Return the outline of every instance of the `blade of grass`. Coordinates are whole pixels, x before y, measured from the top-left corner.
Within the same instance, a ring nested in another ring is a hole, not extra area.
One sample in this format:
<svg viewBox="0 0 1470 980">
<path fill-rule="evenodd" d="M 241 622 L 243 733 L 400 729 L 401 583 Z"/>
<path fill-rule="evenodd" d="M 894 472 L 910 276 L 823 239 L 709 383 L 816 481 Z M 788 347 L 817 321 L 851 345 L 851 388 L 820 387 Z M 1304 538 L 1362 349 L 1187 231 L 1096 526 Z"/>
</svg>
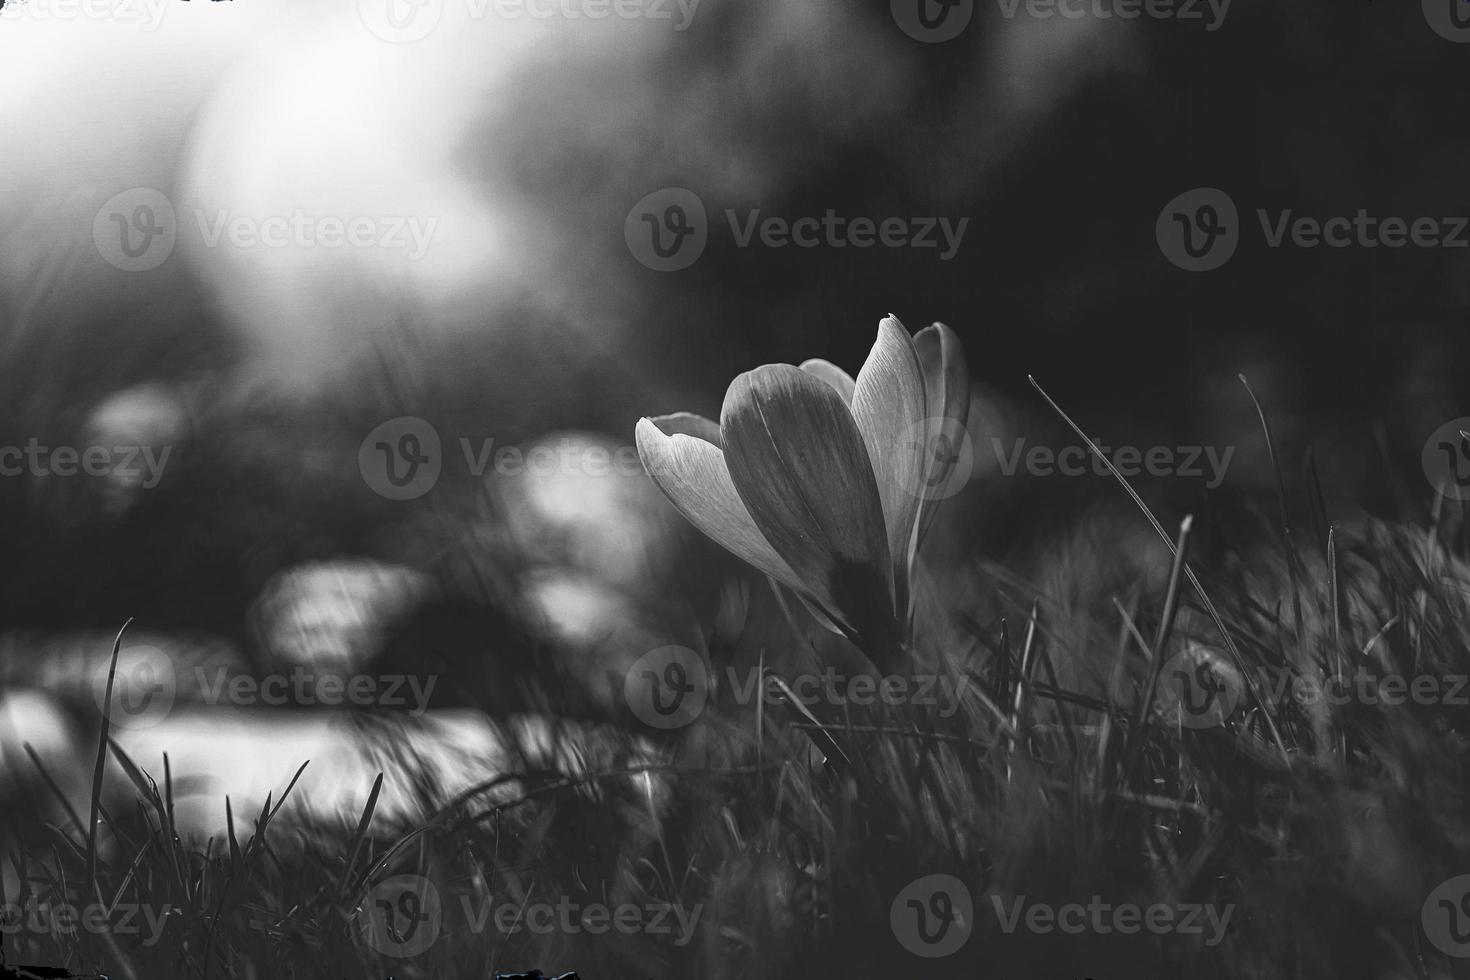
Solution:
<svg viewBox="0 0 1470 980">
<path fill-rule="evenodd" d="M 1034 666 L 1033 655 L 1035 648 L 1039 610 L 1039 603 L 1033 602 L 1021 655 L 1009 727 L 1014 734 L 1010 741 L 1006 771 L 1008 784 L 1013 776 L 1013 761 L 1017 745 L 1024 740 L 1025 730 L 1024 714 L 1026 707 L 1026 696 L 1030 685 L 1031 673 Z"/>
<path fill-rule="evenodd" d="M 1073 720 L 1066 704 L 1071 699 L 1062 688 L 1048 652 L 1043 648 L 1039 654 L 1039 659 L 1052 688 L 1053 702 L 1056 706 L 1065 737 L 1073 760 L 1078 759 L 1080 750 Z"/>
<path fill-rule="evenodd" d="M 1225 625 L 1213 601 L 1206 592 L 1193 570 L 1186 564 L 1183 571 L 1215 624 L 1234 663 L 1245 679 L 1247 689 L 1261 714 L 1272 740 L 1284 763 L 1290 766 L 1290 755 L 1253 674 L 1248 668 L 1240 651 Z M 1161 539 L 1172 549 L 1173 543 L 1144 501 L 1096 444 L 1060 407 L 1029 374 L 1028 379 L 1053 409 L 1086 444 L 1094 455 L 1103 463 L 1143 513 Z"/>
<path fill-rule="evenodd" d="M 75 827 L 79 836 L 85 836 L 85 827 L 71 802 L 61 790 L 59 786 L 50 774 L 29 742 L 25 742 L 23 748 L 33 765 L 37 770 L 42 779 L 60 803 L 69 819 Z"/>
<path fill-rule="evenodd" d="M 336 887 L 336 894 L 340 897 L 345 894 L 345 889 L 366 840 L 368 831 L 384 781 L 384 772 L 378 772 L 353 836 L 351 848 Z"/>
<path fill-rule="evenodd" d="M 764 696 L 757 699 L 756 712 L 756 739 L 757 791 L 762 801 L 765 793 L 764 766 L 765 702 Z M 766 652 L 763 646 L 759 654 L 758 668 L 760 672 L 759 676 L 764 677 L 766 669 Z"/>
<path fill-rule="evenodd" d="M 1115 719 L 1120 710 L 1118 706 L 1120 684 L 1124 674 L 1130 630 L 1141 646 L 1142 639 L 1129 615 L 1115 595 L 1112 600 L 1120 615 L 1120 630 L 1113 665 L 1105 695 L 1106 710 L 1099 726 L 1095 773 L 1092 786 L 1094 802 L 1098 800 L 1110 768 L 1111 749 Z"/>
<path fill-rule="evenodd" d="M 122 637 L 133 621 L 130 617 L 118 632 L 114 642 L 105 690 L 101 728 L 94 770 L 88 828 L 88 847 L 86 873 L 89 886 L 96 890 L 97 842 L 97 824 L 100 807 L 111 720 L 111 708 L 115 676 Z"/>
<path fill-rule="evenodd" d="M 1127 736 L 1122 773 L 1125 785 L 1129 782 L 1143 745 L 1145 725 L 1152 707 L 1157 682 L 1164 665 L 1164 658 L 1177 610 L 1192 526 L 1192 517 L 1187 515 L 1181 523 L 1178 539 L 1173 548 L 1173 557 L 1164 608 L 1151 652 L 1148 672 Z"/>
<path fill-rule="evenodd" d="M 231 797 L 227 794 L 225 798 L 226 828 L 230 857 L 230 864 L 233 869 L 241 869 L 241 852 L 234 826 L 234 821 Z"/>
<path fill-rule="evenodd" d="M 1318 548 L 1325 556 L 1326 540 L 1326 530 L 1328 519 L 1323 489 L 1313 447 L 1308 445 L 1305 455 L 1305 466 L 1309 493 L 1311 517 L 1313 522 L 1314 536 Z"/>
<path fill-rule="evenodd" d="M 844 766 L 849 770 L 853 769 L 854 764 L 852 759 L 830 732 L 841 730 L 834 726 L 823 726 L 819 720 L 800 700 L 788 684 L 774 671 L 767 671 L 763 676 L 763 681 L 774 685 L 792 711 L 801 716 L 809 725 L 818 727 L 809 730 L 822 732 L 825 736 L 823 740 L 817 742 L 819 748 L 830 758 L 835 756 L 841 759 Z"/>
<path fill-rule="evenodd" d="M 1330 599 L 1332 630 L 1332 677 L 1344 678 L 1342 623 L 1341 614 L 1341 595 L 1336 526 L 1330 526 L 1328 536 L 1328 556 Z M 1346 761 L 1346 734 L 1340 718 L 1333 712 L 1329 698 L 1328 719 L 1337 746 L 1339 761 Z"/>
<path fill-rule="evenodd" d="M 1304 624 L 1300 596 L 1300 557 L 1297 551 L 1291 527 L 1288 501 L 1283 474 L 1276 451 L 1273 436 L 1266 413 L 1244 374 L 1238 374 L 1239 378 L 1255 408 L 1263 430 L 1269 460 L 1273 470 L 1280 509 L 1280 531 L 1288 565 L 1288 573 L 1291 585 L 1296 637 L 1300 640 Z"/>
<path fill-rule="evenodd" d="M 1001 631 L 995 685 L 995 696 L 998 703 L 1003 704 L 1010 702 L 1011 649 L 1008 622 L 1004 617 L 1001 622 Z"/>
</svg>

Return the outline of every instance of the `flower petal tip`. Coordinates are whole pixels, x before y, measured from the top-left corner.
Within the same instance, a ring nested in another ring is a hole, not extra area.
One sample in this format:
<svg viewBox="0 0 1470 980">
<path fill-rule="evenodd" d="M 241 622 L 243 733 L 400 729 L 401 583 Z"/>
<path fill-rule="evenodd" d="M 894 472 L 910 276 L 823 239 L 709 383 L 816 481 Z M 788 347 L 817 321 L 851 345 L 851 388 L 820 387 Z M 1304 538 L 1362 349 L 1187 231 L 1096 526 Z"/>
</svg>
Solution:
<svg viewBox="0 0 1470 980">
<path fill-rule="evenodd" d="M 720 446 L 719 426 L 716 422 L 694 413 L 680 412 L 653 417 L 646 417 L 640 421 L 639 426 L 646 422 L 664 436 L 687 435 Z"/>
</svg>

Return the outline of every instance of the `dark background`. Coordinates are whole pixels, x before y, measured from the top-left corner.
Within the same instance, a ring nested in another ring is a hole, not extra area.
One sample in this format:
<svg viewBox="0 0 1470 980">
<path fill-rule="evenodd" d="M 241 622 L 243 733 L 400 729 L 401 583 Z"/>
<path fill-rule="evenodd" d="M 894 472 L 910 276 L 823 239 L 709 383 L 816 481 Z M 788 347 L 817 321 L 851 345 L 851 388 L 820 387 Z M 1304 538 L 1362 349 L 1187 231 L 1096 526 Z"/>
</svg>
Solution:
<svg viewBox="0 0 1470 980">
<path fill-rule="evenodd" d="M 882 314 L 895 313 L 912 329 L 943 319 L 965 340 L 978 388 L 1020 435 L 1054 439 L 1054 422 L 1025 380 L 1030 372 L 1089 429 L 1118 441 L 1237 445 L 1236 490 L 1269 485 L 1253 409 L 1234 375 L 1247 372 L 1270 413 L 1294 483 L 1310 443 L 1337 511 L 1393 511 L 1409 485 L 1412 506 L 1428 506 L 1417 463 L 1422 440 L 1463 405 L 1469 249 L 1266 248 L 1254 211 L 1440 218 L 1467 213 L 1466 64 L 1470 48 L 1436 36 L 1414 3 L 1234 3 L 1217 32 L 1196 21 L 1004 20 L 994 2 L 979 2 L 966 32 L 947 44 L 921 44 L 898 31 L 886 3 L 801 8 L 705 1 L 688 30 L 651 46 L 546 49 L 508 72 L 489 95 L 447 77 L 442 91 L 401 90 L 407 105 L 456 92 L 472 110 L 450 141 L 457 175 L 490 195 L 513 196 L 537 230 L 515 275 L 488 268 L 477 289 L 423 297 L 347 273 L 321 281 L 323 295 L 342 295 L 340 323 L 282 317 L 273 335 L 221 298 L 222 271 L 183 255 L 142 276 L 102 268 L 27 154 L 43 135 L 12 127 L 18 158 L 4 225 L 14 254 L 0 281 L 0 426 L 8 442 L 77 440 L 92 409 L 111 394 L 162 383 L 184 406 L 166 484 L 120 509 L 92 489 L 24 479 L 0 482 L 0 520 L 11 559 L 0 568 L 0 615 L 15 625 L 112 624 L 125 615 L 230 630 L 269 576 L 298 562 L 358 554 L 404 561 L 401 528 L 430 523 L 450 542 L 484 519 L 473 484 L 448 477 L 427 499 L 394 505 L 368 492 L 354 466 L 360 438 L 385 417 L 418 413 L 442 429 L 511 444 L 566 428 L 598 431 L 627 444 L 638 416 L 685 409 L 716 415 L 728 380 L 756 364 L 823 356 L 856 371 Z M 722 219 L 726 207 L 789 218 L 823 214 L 970 218 L 959 255 L 944 263 L 933 250 L 736 248 Z M 635 200 L 666 185 L 695 189 L 711 213 L 711 243 L 695 266 L 678 273 L 652 273 L 629 257 L 621 223 Z M 1153 239 L 1156 215 L 1175 194 L 1205 185 L 1230 193 L 1246 227 L 1238 252 L 1221 270 L 1193 274 L 1170 265 Z M 203 85 L 199 104 L 170 116 L 177 135 L 117 186 L 150 183 L 185 198 L 212 91 Z M 391 72 L 415 53 L 363 54 L 367 70 Z"/>
</svg>

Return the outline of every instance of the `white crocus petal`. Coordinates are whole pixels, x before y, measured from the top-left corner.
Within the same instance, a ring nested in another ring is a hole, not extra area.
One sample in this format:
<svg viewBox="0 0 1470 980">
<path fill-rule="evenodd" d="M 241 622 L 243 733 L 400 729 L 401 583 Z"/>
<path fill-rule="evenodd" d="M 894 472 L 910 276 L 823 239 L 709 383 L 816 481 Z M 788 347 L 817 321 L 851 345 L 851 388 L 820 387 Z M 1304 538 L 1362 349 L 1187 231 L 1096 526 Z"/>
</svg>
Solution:
<svg viewBox="0 0 1470 980">
<path fill-rule="evenodd" d="M 851 408 L 856 384 L 855 380 L 844 370 L 826 359 L 810 359 L 800 364 L 800 369 L 826 382 L 839 392 L 844 402 Z"/>
<path fill-rule="evenodd" d="M 707 439 L 687 433 L 703 429 L 699 422 L 714 426 L 709 420 L 685 414 L 640 420 L 636 428 L 636 441 L 641 460 L 660 490 L 698 530 L 755 569 L 800 592 L 803 584 L 756 527 L 732 483 L 722 450 Z M 667 432 L 661 426 L 666 425 L 677 431 Z"/>
<path fill-rule="evenodd" d="M 818 603 L 876 663 L 893 663 L 898 656 L 900 640 L 894 602 L 893 568 L 883 510 L 868 449 L 851 411 L 831 385 L 790 365 L 764 365 L 737 377 L 727 391 L 720 426 L 732 482 L 758 528 L 776 551 L 802 579 L 806 595 Z"/>
<path fill-rule="evenodd" d="M 936 323 L 914 335 L 914 344 L 924 376 L 928 400 L 929 426 L 925 455 L 928 467 L 924 485 L 932 488 L 944 486 L 951 475 L 946 468 L 953 466 L 959 450 L 950 445 L 951 440 L 968 438 L 965 428 L 968 420 L 970 379 L 963 346 L 952 330 L 942 323 Z M 934 519 L 940 495 L 934 495 L 922 504 L 915 544 L 921 539 Z"/>
<path fill-rule="evenodd" d="M 917 518 L 922 501 L 927 466 L 923 449 L 927 434 L 927 401 L 921 365 L 910 336 L 896 318 L 890 316 L 881 321 L 876 342 L 857 378 L 851 408 L 868 449 L 878 486 L 893 564 L 898 615 L 906 616 L 908 568 Z"/>
<path fill-rule="evenodd" d="M 682 434 L 698 438 L 722 449 L 722 444 L 718 423 L 698 414 L 685 412 L 653 417 L 650 420 L 661 433 L 670 436 Z"/>
</svg>

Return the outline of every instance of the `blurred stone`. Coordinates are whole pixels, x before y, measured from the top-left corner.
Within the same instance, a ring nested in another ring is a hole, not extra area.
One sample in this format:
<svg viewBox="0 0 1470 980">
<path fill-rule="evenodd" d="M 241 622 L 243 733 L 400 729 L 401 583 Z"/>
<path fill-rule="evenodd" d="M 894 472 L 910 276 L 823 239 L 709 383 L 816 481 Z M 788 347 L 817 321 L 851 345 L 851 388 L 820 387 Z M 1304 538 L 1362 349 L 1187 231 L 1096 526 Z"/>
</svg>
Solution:
<svg viewBox="0 0 1470 980">
<path fill-rule="evenodd" d="M 144 384 L 125 389 L 102 400 L 92 411 L 87 424 L 86 446 L 108 449 L 118 463 L 103 476 L 99 484 L 104 507 L 109 514 L 116 515 L 126 511 L 142 493 L 155 488 L 165 479 L 170 464 L 176 465 L 191 428 L 191 412 L 184 394 L 175 388 L 161 384 Z"/>
<path fill-rule="evenodd" d="M 422 822 L 465 791 L 504 775 L 541 767 L 570 775 L 654 761 L 649 746 L 622 734 L 536 716 L 522 716 L 498 723 L 475 711 L 435 711 L 416 719 L 406 715 L 372 716 L 338 712 L 296 713 L 220 709 L 177 712 L 155 727 L 119 733 L 116 740 L 136 765 L 161 782 L 165 752 L 171 768 L 177 819 L 183 833 L 222 837 L 226 824 L 225 798 L 229 796 L 237 834 L 248 836 L 268 794 L 277 802 L 300 766 L 310 761 L 282 811 L 283 824 L 352 824 L 360 817 L 378 773 L 384 773 L 384 784 L 375 811 L 375 826 Z M 521 790 L 511 779 L 483 799 L 505 800 Z M 109 777 L 112 792 L 133 793 L 119 772 Z"/>
<path fill-rule="evenodd" d="M 154 383 L 131 386 L 102 396 L 74 425 L 71 406 L 53 409 L 47 427 L 29 432 L 24 445 L 29 507 L 61 528 L 117 526 L 148 494 L 158 494 L 182 459 L 191 432 L 192 412 L 187 391 L 180 385 Z"/>
<path fill-rule="evenodd" d="M 634 447 L 595 433 L 564 432 L 547 435 L 497 460 L 490 484 L 514 538 L 533 560 L 571 567 L 636 594 L 646 594 L 670 574 L 678 548 L 681 520 L 646 476 Z"/>
<path fill-rule="evenodd" d="M 12 790 L 18 784 L 30 782 L 38 774 L 24 746 L 29 744 L 51 775 L 57 778 L 67 778 L 76 771 L 79 758 L 79 744 L 71 721 L 56 700 L 44 693 L 30 689 L 17 689 L 0 694 L 0 785 Z"/>
<path fill-rule="evenodd" d="M 307 668 L 348 673 L 358 670 L 380 649 L 393 622 L 419 604 L 434 591 L 429 577 L 407 568 L 365 560 L 343 560 L 298 566 L 278 575 L 267 584 L 249 614 L 253 632 L 267 669 Z"/>
<path fill-rule="evenodd" d="M 556 669 L 566 685 L 575 687 L 570 696 L 589 698 L 597 718 L 631 718 L 623 692 L 627 672 L 639 658 L 653 650 L 680 641 L 629 597 L 596 578 L 571 571 L 545 570 L 528 578 L 523 596 L 532 615 L 536 617 L 540 633 L 549 640 L 556 657 Z"/>
<path fill-rule="evenodd" d="M 7 855 L 34 845 L 44 833 L 46 824 L 72 829 L 65 808 L 26 751 L 26 744 L 31 747 L 49 779 L 75 808 L 87 801 L 92 773 L 86 750 L 74 723 L 57 700 L 40 691 L 22 688 L 0 692 L 0 845 Z M 13 889 L 13 877 L 5 883 Z"/>
</svg>

